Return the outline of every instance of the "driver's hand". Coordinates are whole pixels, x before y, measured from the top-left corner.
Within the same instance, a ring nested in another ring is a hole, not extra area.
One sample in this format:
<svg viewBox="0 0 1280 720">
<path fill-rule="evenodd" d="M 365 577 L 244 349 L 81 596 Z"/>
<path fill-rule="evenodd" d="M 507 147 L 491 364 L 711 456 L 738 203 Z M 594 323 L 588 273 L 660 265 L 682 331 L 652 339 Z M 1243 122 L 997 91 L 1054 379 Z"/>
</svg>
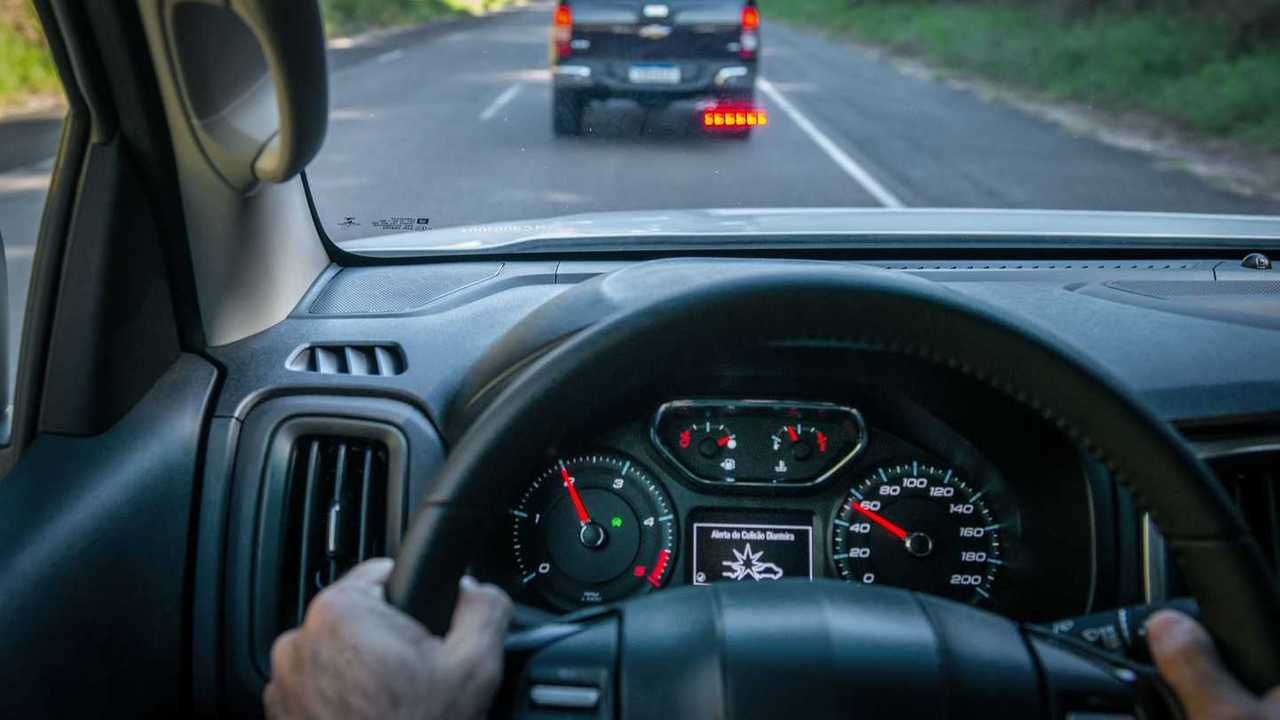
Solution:
<svg viewBox="0 0 1280 720">
<path fill-rule="evenodd" d="M 387 603 L 382 586 L 393 568 L 389 558 L 365 561 L 320 594 L 310 603 L 303 625 L 278 637 L 271 652 L 272 675 L 263 695 L 267 716 L 273 719 L 308 718 L 358 720 L 365 718 L 396 718 L 474 720 L 485 716 L 500 682 L 503 665 L 503 643 L 510 618 L 511 602 L 500 589 L 464 578 L 449 634 L 443 639 L 431 635 L 420 623 Z"/>
<path fill-rule="evenodd" d="M 1208 633 L 1195 621 L 1186 615 L 1175 611 L 1165 610 L 1153 614 L 1147 623 L 1148 643 L 1161 675 L 1174 691 L 1185 709 L 1189 720 L 1229 719 L 1234 720 L 1280 720 L 1280 687 L 1274 688 L 1261 698 L 1256 697 L 1237 681 L 1223 664 Z"/>
</svg>

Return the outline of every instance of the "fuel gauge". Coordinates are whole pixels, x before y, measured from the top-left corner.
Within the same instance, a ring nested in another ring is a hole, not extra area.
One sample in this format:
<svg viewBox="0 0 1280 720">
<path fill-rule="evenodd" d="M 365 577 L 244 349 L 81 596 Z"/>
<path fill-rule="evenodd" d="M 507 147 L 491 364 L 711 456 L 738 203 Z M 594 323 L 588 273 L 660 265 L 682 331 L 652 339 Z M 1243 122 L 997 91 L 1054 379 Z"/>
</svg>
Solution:
<svg viewBox="0 0 1280 720">
<path fill-rule="evenodd" d="M 688 467 L 696 467 L 700 470 L 713 476 L 717 475 L 731 482 L 738 467 L 737 453 L 739 445 L 736 433 L 725 424 L 708 420 L 691 424 L 679 428 L 673 444 L 674 455 Z"/>
</svg>

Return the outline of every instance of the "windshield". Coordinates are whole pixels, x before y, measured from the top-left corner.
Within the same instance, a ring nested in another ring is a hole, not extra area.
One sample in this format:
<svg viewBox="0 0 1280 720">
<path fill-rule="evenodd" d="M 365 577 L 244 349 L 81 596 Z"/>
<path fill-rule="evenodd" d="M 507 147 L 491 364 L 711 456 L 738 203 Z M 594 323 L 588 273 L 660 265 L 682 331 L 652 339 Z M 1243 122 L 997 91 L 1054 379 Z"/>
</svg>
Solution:
<svg viewBox="0 0 1280 720">
<path fill-rule="evenodd" d="M 413 233 L 423 248 L 473 249 L 487 233 L 558 235 L 607 224 L 639 233 L 683 212 L 712 211 L 745 222 L 784 210 L 852 208 L 983 208 L 1280 215 L 1280 9 L 1266 1 L 1137 3 L 1106 0 L 947 3 L 885 0 L 579 0 L 521 3 L 496 0 L 324 0 L 330 43 L 331 115 L 326 146 L 306 172 L 319 220 L 331 240 L 358 249 L 360 239 Z"/>
</svg>

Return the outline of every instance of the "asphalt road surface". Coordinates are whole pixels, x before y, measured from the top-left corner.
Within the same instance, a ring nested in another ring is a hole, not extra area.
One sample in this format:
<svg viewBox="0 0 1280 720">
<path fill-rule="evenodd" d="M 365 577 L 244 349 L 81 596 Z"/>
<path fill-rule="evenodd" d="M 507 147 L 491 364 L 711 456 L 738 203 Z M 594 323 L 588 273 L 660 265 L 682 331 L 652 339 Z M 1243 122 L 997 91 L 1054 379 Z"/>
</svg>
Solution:
<svg viewBox="0 0 1280 720">
<path fill-rule="evenodd" d="M 336 240 L 377 234 L 376 221 L 389 217 L 428 217 L 432 227 L 537 218 L 586 211 L 716 207 L 881 206 L 1091 209 L 1280 214 L 1276 203 L 1230 194 L 1162 161 L 1073 135 L 1022 112 L 941 83 L 903 73 L 862 50 L 765 19 L 761 98 L 771 121 L 747 142 L 699 137 L 688 132 L 688 114 L 645 113 L 623 102 L 593 107 L 588 113 L 589 136 L 554 139 L 550 125 L 550 84 L 546 64 L 550 3 L 491 17 L 426 27 L 331 52 L 331 121 L 326 147 L 308 171 L 323 223 Z M 0 229 L 8 262 L 10 346 L 16 348 L 32 255 L 59 127 L 56 118 L 0 122 Z"/>
<path fill-rule="evenodd" d="M 555 139 L 550 128 L 550 79 L 546 68 L 549 4 L 461 25 L 429 38 L 396 40 L 334 70 L 331 90 L 332 112 L 327 145 L 308 172 L 324 225 L 336 240 L 376 234 L 375 221 L 385 217 L 429 217 L 431 227 L 538 218 L 577 212 L 719 207 L 844 206 L 976 207 L 1128 210 L 1233 213 L 1278 213 L 1278 204 L 1219 191 L 1192 175 L 1149 157 L 1069 134 L 1057 126 L 940 82 L 909 75 L 861 50 L 807 31 L 765 21 L 760 96 L 771 121 L 746 143 L 690 134 L 688 113 L 646 113 L 622 101 L 597 106 L 588 112 L 589 136 Z"/>
</svg>

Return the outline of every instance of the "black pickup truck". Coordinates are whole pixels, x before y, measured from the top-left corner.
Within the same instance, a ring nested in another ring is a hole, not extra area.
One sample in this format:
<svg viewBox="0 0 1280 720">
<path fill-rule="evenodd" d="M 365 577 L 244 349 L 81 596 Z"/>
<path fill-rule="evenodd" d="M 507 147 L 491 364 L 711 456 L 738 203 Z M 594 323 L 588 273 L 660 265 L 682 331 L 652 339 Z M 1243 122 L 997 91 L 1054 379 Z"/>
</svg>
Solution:
<svg viewBox="0 0 1280 720">
<path fill-rule="evenodd" d="M 583 110 L 589 101 L 616 98 L 630 98 L 647 107 L 667 106 L 675 102 L 690 101 L 691 117 L 712 103 L 747 110 L 754 105 L 754 90 L 761 50 L 760 13 L 755 0 L 670 0 L 665 2 L 634 0 L 562 0 L 554 12 L 550 46 L 550 59 L 553 82 L 552 118 L 555 135 L 575 135 L 583 132 Z M 750 127 L 723 128 L 743 137 L 750 133 Z"/>
</svg>

